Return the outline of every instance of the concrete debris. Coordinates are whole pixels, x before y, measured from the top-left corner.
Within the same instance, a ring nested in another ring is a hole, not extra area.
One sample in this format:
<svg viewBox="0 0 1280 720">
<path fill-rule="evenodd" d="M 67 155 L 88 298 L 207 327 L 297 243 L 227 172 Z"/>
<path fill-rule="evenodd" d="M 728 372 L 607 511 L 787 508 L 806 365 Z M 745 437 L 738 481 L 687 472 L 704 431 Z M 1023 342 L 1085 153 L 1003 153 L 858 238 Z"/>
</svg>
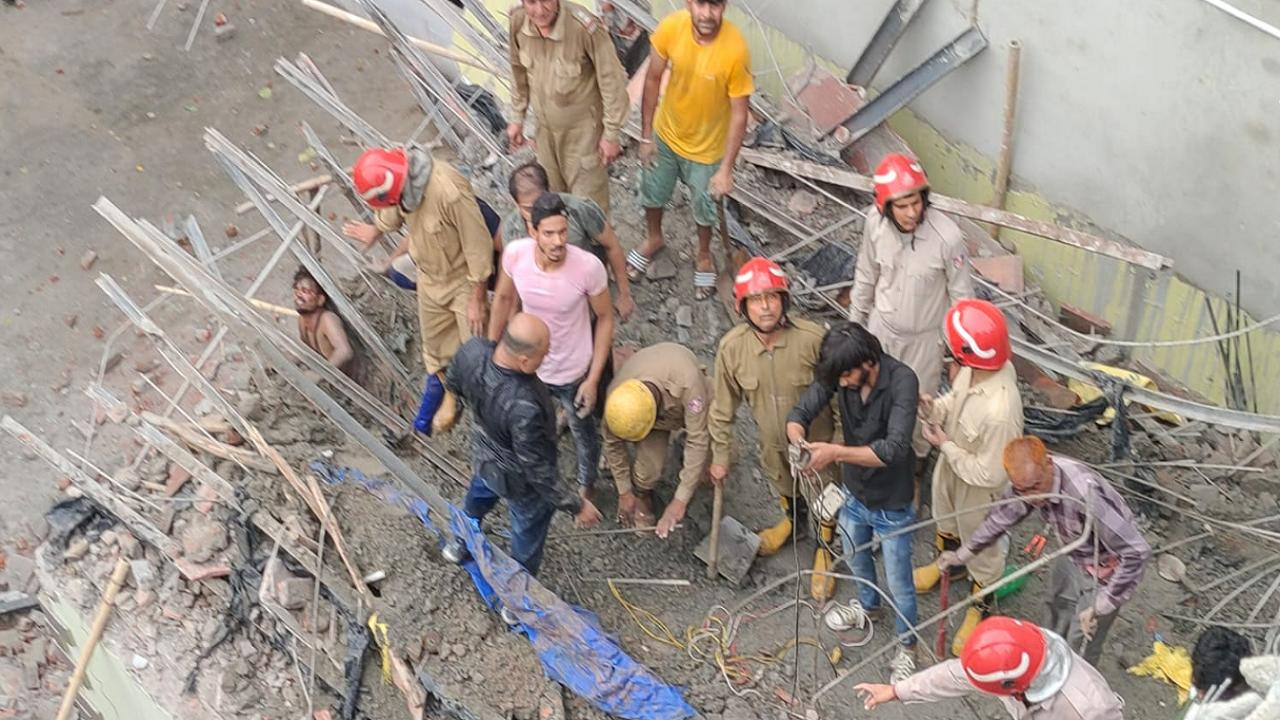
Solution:
<svg viewBox="0 0 1280 720">
<path fill-rule="evenodd" d="M 300 610 L 306 606 L 313 594 L 315 582 L 311 579 L 302 577 L 290 577 L 277 581 L 276 586 L 276 600 L 284 608 L 290 610 Z"/>
<path fill-rule="evenodd" d="M 791 214 L 801 217 L 807 216 L 815 211 L 818 207 L 821 201 L 821 197 L 814 193 L 806 190 L 796 190 L 791 196 L 788 201 L 788 209 Z"/>
<path fill-rule="evenodd" d="M 81 256 L 79 263 L 82 270 L 89 271 L 96 262 L 98 255 L 94 250 L 89 249 Z"/>
<path fill-rule="evenodd" d="M 669 252 L 660 254 L 655 258 L 653 258 L 645 275 L 648 280 L 666 280 L 676 277 L 678 270 L 677 266 L 671 258 Z"/>
<path fill-rule="evenodd" d="M 971 264 L 982 276 L 993 282 L 999 287 L 1009 293 L 1020 294 L 1025 290 L 1023 258 L 1018 255 L 1004 255 L 991 257 L 971 257 Z"/>
<path fill-rule="evenodd" d="M 215 28 L 214 34 L 217 42 L 224 42 L 234 38 L 237 32 L 236 26 L 233 24 L 225 24 Z"/>
<path fill-rule="evenodd" d="M 693 323 L 693 310 L 691 306 L 683 305 L 676 310 L 675 317 L 676 324 L 680 327 L 687 328 L 692 327 Z"/>
<path fill-rule="evenodd" d="M 183 532 L 182 544 L 185 558 L 193 562 L 202 563 L 211 560 L 227 547 L 228 543 L 227 531 L 224 525 L 216 520 L 206 516 L 197 516 Z"/>
<path fill-rule="evenodd" d="M 132 583 L 140 590 L 151 590 L 155 588 L 157 581 L 157 575 L 152 565 L 148 560 L 141 559 L 130 561 L 131 579 Z"/>
</svg>

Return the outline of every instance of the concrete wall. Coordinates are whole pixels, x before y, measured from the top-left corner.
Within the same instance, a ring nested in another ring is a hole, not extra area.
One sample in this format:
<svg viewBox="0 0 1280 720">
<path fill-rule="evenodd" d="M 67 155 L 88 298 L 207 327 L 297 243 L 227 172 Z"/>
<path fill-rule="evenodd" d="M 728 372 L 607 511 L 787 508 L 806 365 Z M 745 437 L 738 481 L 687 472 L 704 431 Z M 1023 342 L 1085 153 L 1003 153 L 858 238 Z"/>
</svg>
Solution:
<svg viewBox="0 0 1280 720">
<path fill-rule="evenodd" d="M 951 143 L 966 146 L 987 159 L 998 155 L 1003 108 L 1006 47 L 1013 38 L 1023 42 L 1023 58 L 1013 188 L 1037 192 L 1077 215 L 1148 249 L 1176 258 L 1175 270 L 1212 293 L 1233 292 L 1235 268 L 1243 269 L 1243 305 L 1256 314 L 1268 315 L 1280 308 L 1280 275 L 1273 271 L 1280 257 L 1280 61 L 1280 41 L 1198 0 L 934 0 L 921 10 L 876 80 L 876 87 L 891 82 L 967 26 L 976 4 L 978 24 L 991 42 L 987 50 L 909 106 Z M 764 21 L 845 69 L 853 63 L 893 0 L 739 0 Z M 1280 4 L 1272 0 L 1229 0 L 1242 10 L 1280 26 Z M 969 199 L 985 200 L 981 187 L 974 186 Z M 766 68 L 764 58 L 756 57 L 756 71 Z"/>
</svg>

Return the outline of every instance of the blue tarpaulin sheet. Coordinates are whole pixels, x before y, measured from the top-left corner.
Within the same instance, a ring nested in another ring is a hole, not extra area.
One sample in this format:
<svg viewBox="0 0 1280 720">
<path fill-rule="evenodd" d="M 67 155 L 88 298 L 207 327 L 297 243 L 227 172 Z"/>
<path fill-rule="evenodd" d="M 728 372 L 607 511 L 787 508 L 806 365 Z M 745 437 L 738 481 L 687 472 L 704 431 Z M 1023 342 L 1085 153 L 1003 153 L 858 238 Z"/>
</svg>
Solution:
<svg viewBox="0 0 1280 720">
<path fill-rule="evenodd" d="M 482 598 L 492 608 L 499 600 L 521 618 L 522 629 L 532 644 L 548 676 L 611 715 L 634 720 L 679 720 L 697 715 L 676 688 L 667 684 L 629 656 L 601 628 L 594 613 L 569 604 L 539 584 L 519 564 L 507 557 L 496 558 L 483 531 L 458 508 L 450 503 L 449 528 L 464 540 L 473 558 L 464 564 Z M 354 468 L 340 468 L 315 460 L 309 466 L 326 483 L 352 482 L 391 505 L 401 507 L 417 517 L 428 530 L 441 537 L 431 518 L 429 506 L 420 498 L 402 492 L 387 481 L 369 477 Z"/>
</svg>

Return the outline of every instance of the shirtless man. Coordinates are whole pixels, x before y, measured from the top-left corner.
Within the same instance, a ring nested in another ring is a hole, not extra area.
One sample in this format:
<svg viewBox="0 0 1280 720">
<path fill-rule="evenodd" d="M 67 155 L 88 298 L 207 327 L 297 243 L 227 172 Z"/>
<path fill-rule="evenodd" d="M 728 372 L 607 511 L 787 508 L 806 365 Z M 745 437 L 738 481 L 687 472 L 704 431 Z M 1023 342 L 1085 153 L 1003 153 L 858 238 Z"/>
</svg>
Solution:
<svg viewBox="0 0 1280 720">
<path fill-rule="evenodd" d="M 294 306 L 298 314 L 298 330 L 301 341 L 320 354 L 329 362 L 350 377 L 356 379 L 357 364 L 355 351 L 349 339 L 342 319 L 334 312 L 327 308 L 327 297 L 313 276 L 304 268 L 299 268 L 293 277 Z"/>
</svg>

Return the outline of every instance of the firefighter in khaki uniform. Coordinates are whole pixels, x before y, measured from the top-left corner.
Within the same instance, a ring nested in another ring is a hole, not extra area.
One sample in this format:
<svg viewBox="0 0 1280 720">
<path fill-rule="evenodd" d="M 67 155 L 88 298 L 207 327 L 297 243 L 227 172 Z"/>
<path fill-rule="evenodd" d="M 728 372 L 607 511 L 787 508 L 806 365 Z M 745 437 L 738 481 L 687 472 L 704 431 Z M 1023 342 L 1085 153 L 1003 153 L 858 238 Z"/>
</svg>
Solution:
<svg viewBox="0 0 1280 720">
<path fill-rule="evenodd" d="M 353 169 L 353 182 L 361 196 L 375 211 L 376 231 L 392 232 L 407 224 L 410 254 L 417 269 L 417 294 L 424 366 L 428 375 L 421 406 L 414 426 L 426 435 L 449 430 L 456 419 L 456 400 L 443 386 L 443 372 L 462 343 L 476 335 L 484 335 L 487 310 L 487 282 L 493 271 L 493 240 L 478 205 L 469 180 L 449 163 L 436 160 L 423 148 L 412 146 L 405 149 L 369 149 L 358 159 Z"/>
<path fill-rule="evenodd" d="M 607 166 L 621 153 L 621 136 L 630 111 L 625 74 L 606 26 L 595 16 L 578 5 L 562 0 L 523 0 L 510 10 L 509 46 L 513 80 L 511 103 L 513 115 L 507 130 L 512 148 L 524 145 L 523 123 L 530 104 L 538 126 L 534 137 L 537 159 L 548 174 L 552 192 L 567 192 L 594 200 L 608 215 L 610 208 Z"/>
<path fill-rule="evenodd" d="M 985 300 L 972 299 L 959 301 L 948 311 L 945 322 L 946 339 L 959 368 L 948 393 L 935 399 L 922 392 L 920 414 L 923 437 L 941 451 L 933 473 L 931 506 L 937 522 L 937 546 L 940 552 L 958 550 L 984 521 L 988 507 L 1010 483 L 1001 458 L 1006 445 L 1023 434 L 1023 409 L 1013 364 L 1009 362 L 1010 342 L 1005 319 L 1001 310 Z M 1004 553 L 996 543 L 966 563 L 973 580 L 973 594 L 1000 579 L 1005 566 Z M 978 601 L 968 609 L 963 622 L 955 634 L 952 650 L 957 656 L 988 608 Z M 937 585 L 942 575 L 936 563 L 930 562 L 913 571 L 917 593 L 927 593 Z M 946 517 L 969 508 L 974 511 L 955 517 Z"/>
<path fill-rule="evenodd" d="M 625 526 L 650 527 L 655 523 L 651 492 L 659 480 L 667 454 L 671 434 L 683 428 L 686 432 L 683 464 L 674 496 L 657 522 L 656 534 L 664 539 L 684 517 L 688 503 L 707 472 L 711 441 L 707 426 L 708 407 L 712 401 L 712 386 L 703 366 L 689 349 L 675 343 L 660 343 L 639 350 L 621 366 L 609 388 L 605 404 L 603 435 L 605 457 L 617 485 L 619 521 Z M 629 462 L 625 445 L 628 441 L 635 444 L 635 463 Z"/>
<path fill-rule="evenodd" d="M 813 373 L 825 330 L 813 321 L 789 318 L 789 284 L 779 265 L 758 256 L 742 266 L 735 277 L 735 299 L 746 322 L 728 331 L 720 341 L 715 364 L 716 399 L 711 408 L 712 463 L 709 473 L 713 482 L 722 482 L 727 475 L 734 456 L 733 424 L 739 404 L 745 401 L 751 408 L 758 430 L 761 461 L 779 496 L 784 518 L 777 524 L 760 532 L 760 555 L 775 555 L 793 535 L 792 513 L 796 497 L 796 485 L 791 474 L 785 428 L 787 416 L 813 381 Z M 835 436 L 832 413 L 828 410 L 815 420 L 808 436 L 815 441 L 831 442 Z M 833 578 L 818 575 L 812 576 L 812 597 L 821 601 L 831 598 L 835 585 Z M 831 568 L 831 554 L 820 544 L 814 559 L 814 570 L 825 571 Z M 820 523 L 821 539 L 829 545 L 834 539 L 835 522 Z M 807 502 L 800 502 L 793 510 L 802 527 L 807 526 Z M 835 481 L 834 465 L 820 475 L 823 486 Z"/>
<path fill-rule="evenodd" d="M 959 300 L 974 297 L 966 243 L 957 225 L 940 212 L 929 209 L 929 182 L 918 162 L 902 154 L 888 154 L 875 171 L 876 212 L 869 209 L 856 265 L 849 319 L 863 325 L 880 340 L 885 353 L 902 361 L 916 373 L 921 392 L 935 394 L 940 386 L 943 362 L 941 328 L 946 309 Z M 922 456 L 927 449 L 916 439 L 916 452 Z"/>
</svg>

